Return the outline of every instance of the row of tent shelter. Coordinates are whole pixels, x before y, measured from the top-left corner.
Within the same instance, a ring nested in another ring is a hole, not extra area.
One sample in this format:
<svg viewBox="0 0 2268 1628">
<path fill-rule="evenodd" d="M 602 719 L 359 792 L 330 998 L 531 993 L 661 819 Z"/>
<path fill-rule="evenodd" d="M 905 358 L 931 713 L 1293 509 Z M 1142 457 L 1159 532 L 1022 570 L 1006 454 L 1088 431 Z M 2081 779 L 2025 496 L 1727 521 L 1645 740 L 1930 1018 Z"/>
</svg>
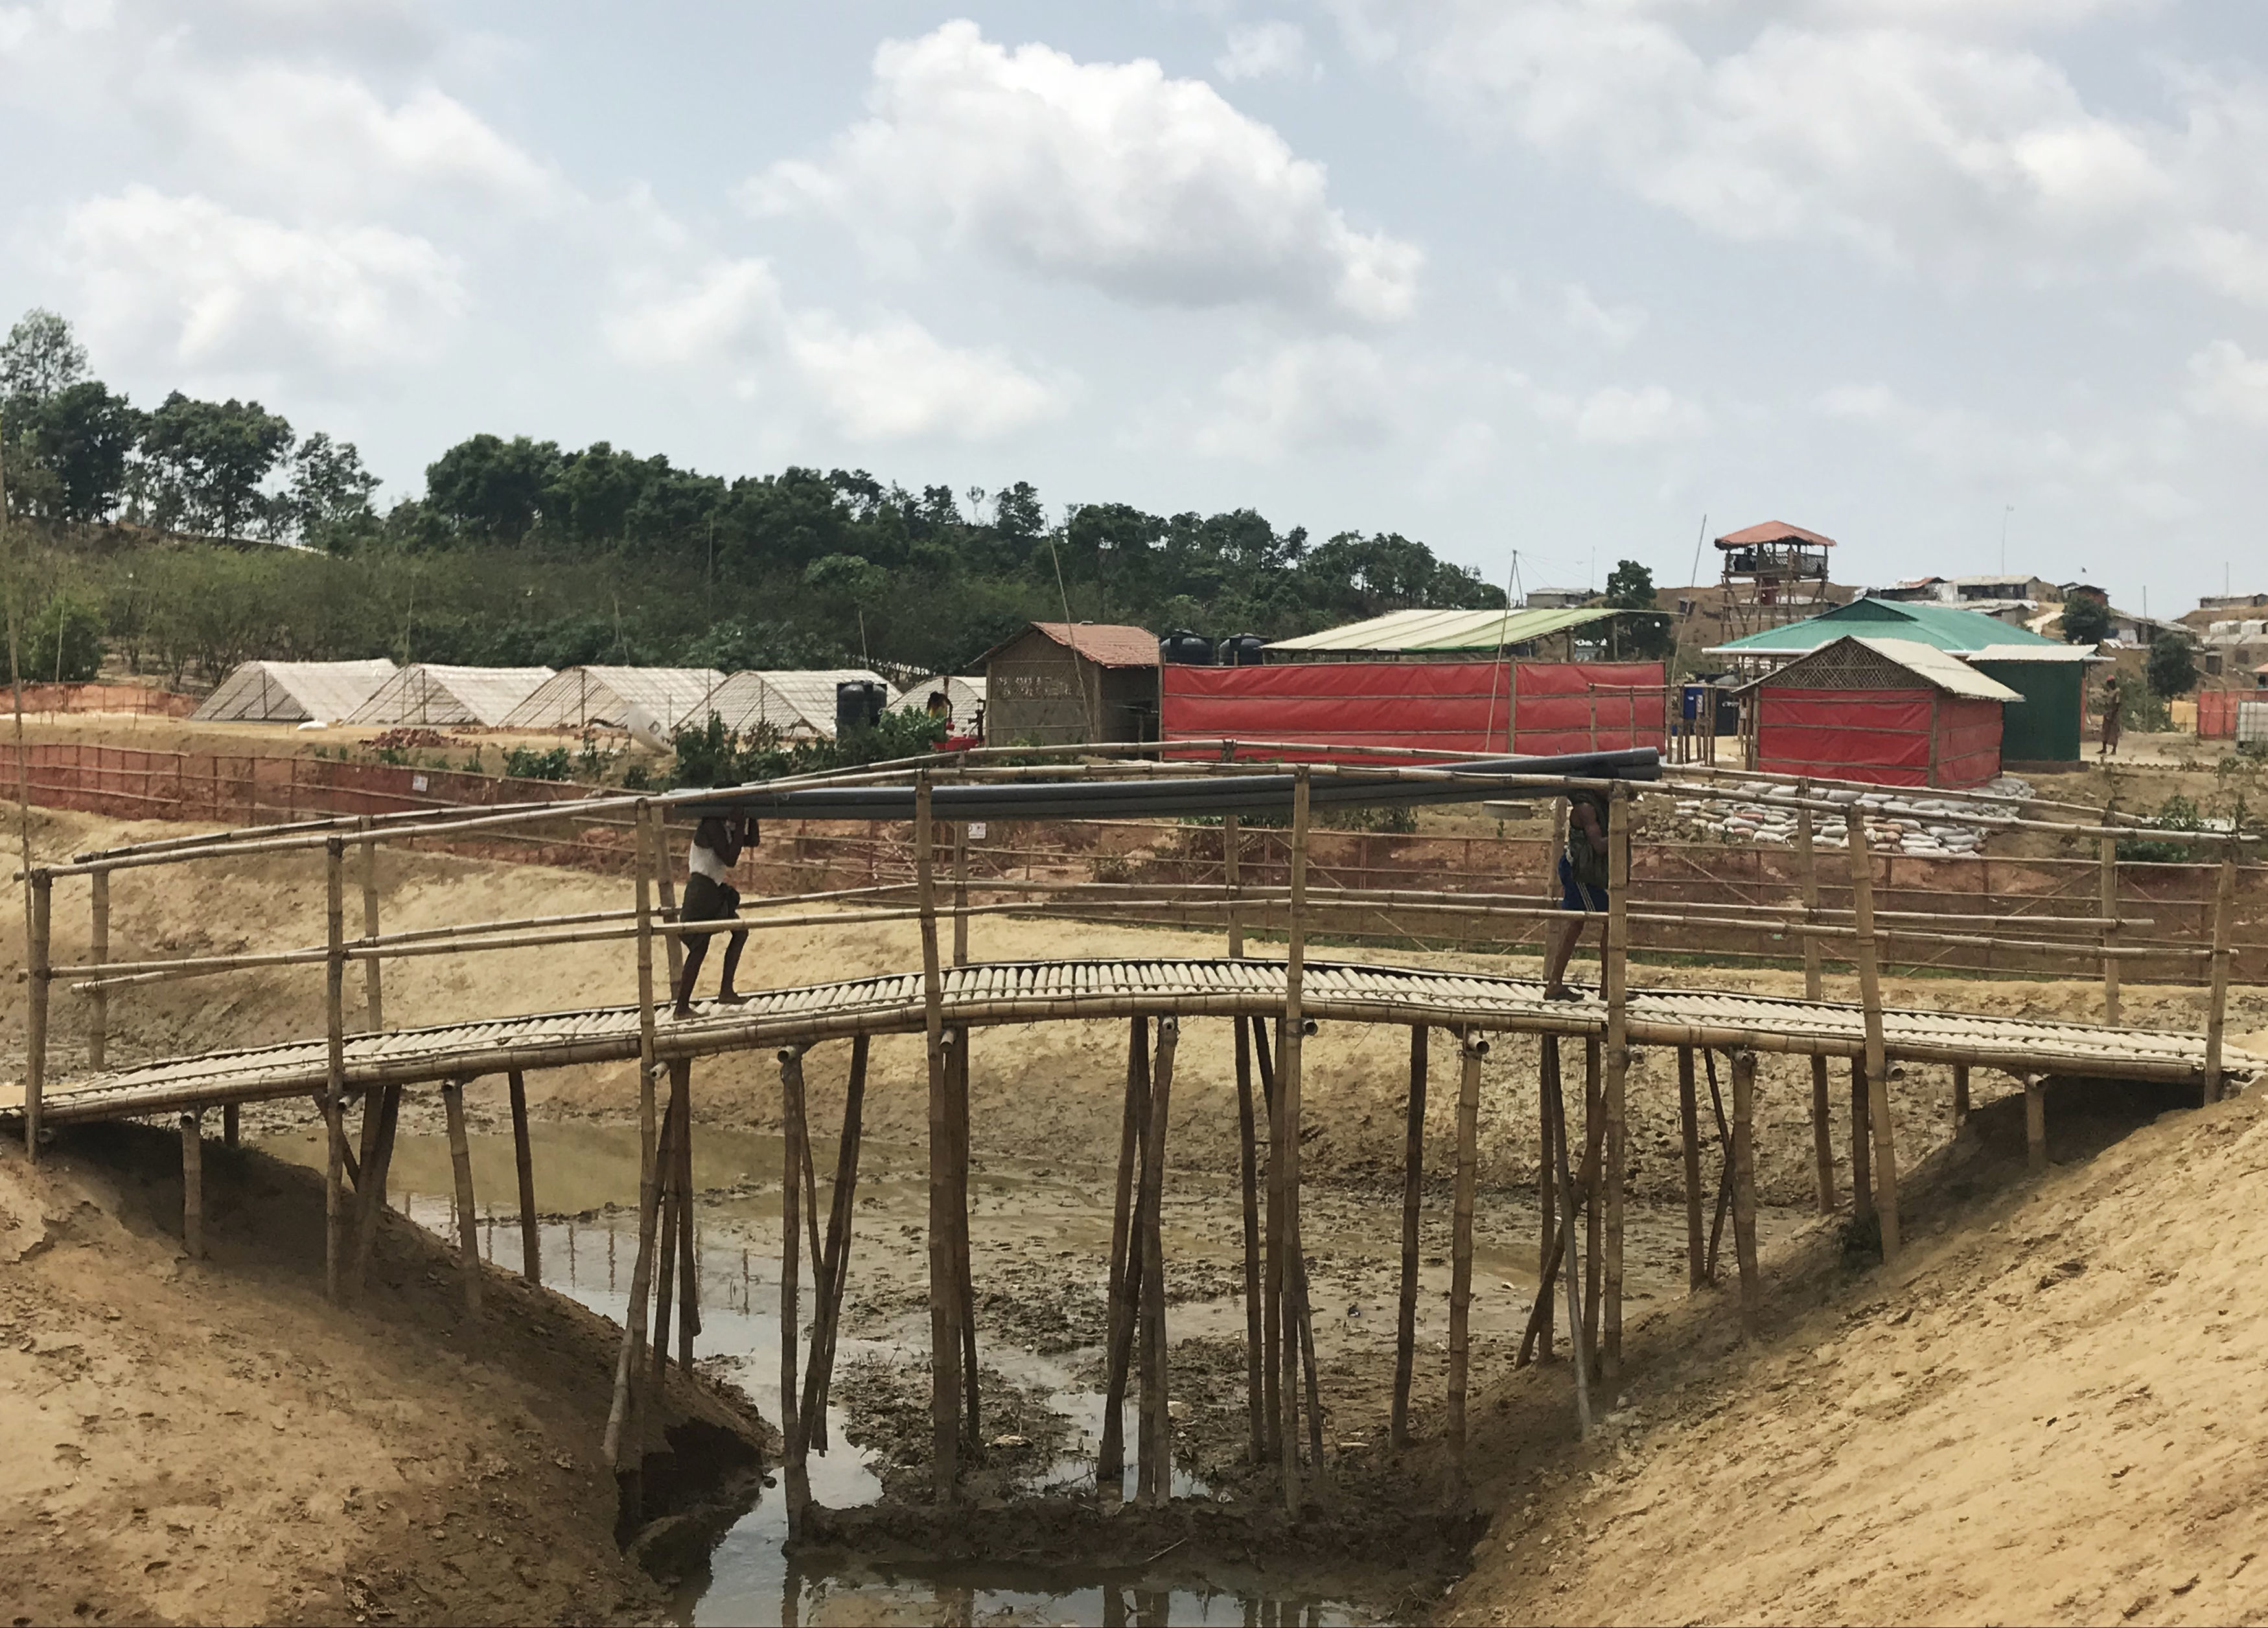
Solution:
<svg viewBox="0 0 2268 1628">
<path fill-rule="evenodd" d="M 863 681 L 893 693 L 880 674 L 867 669 L 722 672 L 717 669 L 588 665 L 556 671 L 547 667 L 486 667 L 422 663 L 405 667 L 380 659 L 322 662 L 247 661 L 235 667 L 193 715 L 195 720 L 549 730 L 628 726 L 635 708 L 668 728 L 703 722 L 711 713 L 737 733 L 768 726 L 786 740 L 834 737 L 838 684 Z M 953 679 L 919 681 L 892 695 L 893 710 L 921 711 L 940 688 L 947 693 L 956 732 L 968 730 L 983 704 L 983 680 Z"/>
</svg>

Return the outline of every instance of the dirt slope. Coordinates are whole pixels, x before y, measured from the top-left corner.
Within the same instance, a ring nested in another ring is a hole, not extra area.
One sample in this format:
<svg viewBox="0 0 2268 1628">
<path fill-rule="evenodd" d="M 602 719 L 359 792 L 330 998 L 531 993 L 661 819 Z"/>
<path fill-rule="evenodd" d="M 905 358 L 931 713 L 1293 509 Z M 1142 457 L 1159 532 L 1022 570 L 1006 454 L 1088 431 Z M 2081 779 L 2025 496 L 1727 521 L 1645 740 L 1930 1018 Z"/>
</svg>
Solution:
<svg viewBox="0 0 2268 1628">
<path fill-rule="evenodd" d="M 2259 1290 L 2268 1245 L 2268 1101 L 2256 1094 L 2200 1111 L 2173 1111 L 2094 1158 L 2033 1182 L 2021 1175 L 2016 1119 L 1965 1136 L 1918 1186 L 1924 1238 L 1895 1275 L 1842 1268 L 1820 1234 L 1773 1265 L 1778 1300 L 1765 1344 L 1738 1346 L 1720 1297 L 1650 1324 L 1619 1411 L 1586 1449 L 1565 1444 L 1564 1378 L 1515 1377 L 1490 1408 L 1498 1518 L 1441 1617 L 1449 1623 L 1696 1621 L 2250 1622 L 2268 1615 L 2268 1299 Z"/>
<path fill-rule="evenodd" d="M 365 1304 L 341 1313 L 321 1300 L 321 1186 L 306 1172 L 209 1144 L 206 1179 L 210 1261 L 194 1265 L 180 1256 L 179 1138 L 136 1126 L 70 1132 L 34 1172 L 14 1143 L 0 1149 L 0 1592 L 14 1621 L 620 1621 L 657 1617 L 664 1597 L 616 1549 L 615 1484 L 600 1452 L 615 1341 L 595 1315 L 491 1271 L 482 1324 L 467 1327 L 454 1263 L 424 1233 L 392 1216 L 382 1231 Z M 747 1420 L 696 1399 L 699 1417 L 746 1434 Z"/>
</svg>

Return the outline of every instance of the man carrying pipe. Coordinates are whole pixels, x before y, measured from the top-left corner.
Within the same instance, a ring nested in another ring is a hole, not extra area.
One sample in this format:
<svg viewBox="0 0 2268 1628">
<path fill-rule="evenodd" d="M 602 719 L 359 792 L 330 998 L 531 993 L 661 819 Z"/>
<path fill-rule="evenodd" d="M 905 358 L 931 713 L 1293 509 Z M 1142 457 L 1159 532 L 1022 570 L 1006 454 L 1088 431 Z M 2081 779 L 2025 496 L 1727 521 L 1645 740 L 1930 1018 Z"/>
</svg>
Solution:
<svg viewBox="0 0 2268 1628">
<path fill-rule="evenodd" d="M 699 821 L 688 852 L 688 873 L 679 915 L 681 923 L 730 921 L 738 917 L 741 897 L 728 878 L 744 849 L 758 842 L 758 826 L 752 815 L 711 815 Z M 686 936 L 683 969 L 675 993 L 674 1015 L 681 1019 L 692 1016 L 692 993 L 712 934 Z M 725 1004 L 742 1004 L 747 998 L 735 990 L 735 975 L 748 935 L 745 928 L 732 932 L 723 957 L 718 999 Z"/>
<path fill-rule="evenodd" d="M 1570 807 L 1566 847 L 1557 863 L 1565 910 L 1580 914 L 1553 920 L 1548 925 L 1544 998 L 1575 1002 L 1584 997 L 1565 982 L 1565 971 L 1584 927 L 1587 914 L 1603 917 L 1609 907 L 1609 847 L 1606 800 L 1601 792 L 1585 789 L 1571 789 L 1567 793 Z"/>
</svg>

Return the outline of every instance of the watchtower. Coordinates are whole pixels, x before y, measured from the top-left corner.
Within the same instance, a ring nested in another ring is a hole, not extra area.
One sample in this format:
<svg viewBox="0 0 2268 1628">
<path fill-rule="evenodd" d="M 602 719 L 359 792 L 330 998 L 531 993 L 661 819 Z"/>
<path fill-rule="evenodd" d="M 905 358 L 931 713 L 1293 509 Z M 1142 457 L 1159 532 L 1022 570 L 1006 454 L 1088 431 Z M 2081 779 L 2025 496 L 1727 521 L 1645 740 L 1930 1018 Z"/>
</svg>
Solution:
<svg viewBox="0 0 2268 1628">
<path fill-rule="evenodd" d="M 1722 558 L 1723 639 L 1729 639 L 1815 615 L 1828 607 L 1828 550 L 1836 545 L 1831 538 L 1782 522 L 1768 521 L 1715 539 Z"/>
</svg>

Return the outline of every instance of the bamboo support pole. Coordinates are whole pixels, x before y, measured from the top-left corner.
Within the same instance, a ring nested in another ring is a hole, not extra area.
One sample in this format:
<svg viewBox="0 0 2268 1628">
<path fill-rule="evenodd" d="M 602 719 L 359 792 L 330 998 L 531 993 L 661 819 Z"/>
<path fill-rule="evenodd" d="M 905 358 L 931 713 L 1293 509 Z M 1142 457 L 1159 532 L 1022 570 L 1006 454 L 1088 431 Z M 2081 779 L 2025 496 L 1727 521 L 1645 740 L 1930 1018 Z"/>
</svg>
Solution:
<svg viewBox="0 0 2268 1628">
<path fill-rule="evenodd" d="M 1689 1293 L 1697 1292 L 1707 1280 L 1705 1268 L 1697 1085 L 1693 1050 L 1690 1046 L 1678 1048 L 1678 1083 L 1685 1198 Z"/>
<path fill-rule="evenodd" d="M 624 1512 L 634 1518 L 641 1507 L 643 1445 L 636 1428 L 635 1397 L 645 1329 L 659 1196 L 659 1182 L 655 1069 L 656 1024 L 651 882 L 652 862 L 646 804 L 636 804 L 635 843 L 635 899 L 639 931 L 637 944 L 637 992 L 640 1014 L 639 1061 L 641 1160 L 640 1227 L 623 1334 L 618 1354 L 615 1389 L 604 1439 L 604 1453 L 616 1476 Z"/>
<path fill-rule="evenodd" d="M 1610 1382 L 1619 1375 L 1622 1365 L 1624 1256 L 1627 1173 L 1625 1100 L 1629 1061 L 1627 998 L 1628 924 L 1632 807 L 1627 787 L 1618 781 L 1609 799 L 1609 908 L 1602 962 L 1602 994 L 1607 1008 L 1604 1042 L 1602 1105 L 1605 1128 L 1602 1373 Z"/>
<path fill-rule="evenodd" d="M 1809 1060 L 1812 1086 L 1811 1107 L 1816 1203 L 1821 1215 L 1832 1215 L 1837 1208 L 1832 1128 L 1827 1063 L 1822 1056 Z M 1801 901 L 1806 924 L 1816 923 L 1820 902 L 1813 811 L 1808 807 L 1797 810 L 1796 850 Z M 1808 932 L 1802 939 L 1806 999 L 1815 1001 L 1822 999 L 1823 985 L 1820 939 Z M 1799 781 L 1799 796 L 1809 794 L 1807 784 Z"/>
<path fill-rule="evenodd" d="M 957 967 L 968 965 L 969 958 L 968 921 L 969 889 L 968 828 L 967 821 L 954 821 L 953 826 L 953 866 L 954 902 L 953 964 Z"/>
<path fill-rule="evenodd" d="M 1752 1340 L 1759 1337 L 1762 1297 L 1756 1233 L 1756 1194 L 1754 1106 L 1756 1059 L 1754 1051 L 1742 1048 L 1732 1056 L 1733 1119 L 1733 1221 L 1740 1282 L 1742 1320 L 1744 1337 Z"/>
<path fill-rule="evenodd" d="M 2099 840 L 2100 888 L 2100 910 L 2106 921 L 2101 931 L 2102 946 L 2107 950 L 2112 947 L 2119 927 L 2116 924 L 2118 909 L 2117 838 L 2106 836 Z M 2117 1027 L 2122 1020 L 2119 958 L 2107 954 L 2102 961 L 2104 1024 Z M 2106 806 L 2104 822 L 2110 824 L 2115 805 Z"/>
<path fill-rule="evenodd" d="M 1854 917 L 1858 931 L 1856 946 L 1863 1010 L 1867 1103 L 1872 1140 L 1874 1212 L 1879 1223 L 1884 1265 L 1896 1264 L 1900 1245 L 1895 1133 L 1890 1112 L 1880 976 L 1873 917 L 1873 876 L 1867 815 L 1854 804 L 1846 816 Z"/>
<path fill-rule="evenodd" d="M 463 1288 L 468 1317 L 477 1320 L 482 1311 L 482 1263 L 479 1249 L 472 1168 L 462 1099 L 462 1082 L 454 1079 L 445 1080 L 441 1086 L 454 1182 Z"/>
<path fill-rule="evenodd" d="M 666 1131 L 658 1147 L 659 1190 L 653 1315 L 650 1353 L 650 1374 L 653 1395 L 661 1396 L 670 1355 L 673 1318 L 675 1315 L 680 1233 L 685 1218 L 684 1195 L 679 1182 L 677 1150 L 686 1130 L 673 1093 L 671 1104 L 665 1116 Z"/>
<path fill-rule="evenodd" d="M 1427 1087 L 1428 1028 L 1415 1024 L 1411 1027 L 1406 1123 L 1401 1262 L 1395 1344 L 1395 1370 L 1390 1415 L 1390 1442 L 1396 1449 L 1409 1447 L 1409 1404 L 1413 1367 L 1419 1264 L 1425 1120 Z"/>
<path fill-rule="evenodd" d="M 1556 1110 L 1554 1085 L 1558 1064 L 1557 1035 L 1541 1035 L 1540 1043 L 1537 1102 L 1538 1116 L 1538 1211 L 1539 1214 L 1538 1293 L 1531 1318 L 1539 1342 L 1538 1359 L 1548 1363 L 1556 1359 L 1553 1304 L 1550 1278 L 1556 1271 L 1559 1247 L 1556 1172 L 1552 1153 L 1553 1115 Z"/>
<path fill-rule="evenodd" d="M 1558 1246 L 1544 1265 L 1519 1352 L 1513 1367 L 1527 1366 L 1538 1337 L 1550 1327 L 1554 1295 L 1561 1271 L 1576 1270 L 1568 1258 L 1565 1232 L 1555 1225 L 1554 1235 Z M 1558 1037 L 1545 1035 L 1541 1077 L 1553 1094 L 1550 1112 L 1554 1119 L 1564 1109 Z M 1594 1125 L 1573 1175 L 1578 1194 L 1584 1192 L 1594 1182 L 1602 1153 L 1603 1124 Z M 1554 1136 L 1565 1133 L 1563 1125 L 1551 1131 Z M 1547 1146 L 1544 1156 L 1550 1158 L 1550 1148 Z"/>
<path fill-rule="evenodd" d="M 1303 1250 L 1294 1249 L 1291 1257 L 1293 1268 L 1292 1292 L 1295 1297 L 1297 1330 L 1304 1377 L 1313 1493 L 1315 1499 L 1328 1508 L 1334 1501 L 1332 1482 L 1322 1435 L 1324 1416 L 1320 1394 L 1319 1372 L 1313 1328 L 1311 1299 Z"/>
<path fill-rule="evenodd" d="M 1142 1261 L 1140 1313 L 1142 1383 L 1137 1480 L 1138 1500 L 1152 1506 L 1163 1506 L 1169 1498 L 1172 1456 L 1161 1219 L 1166 1140 L 1169 1123 L 1170 1094 L 1178 1028 L 1177 1020 L 1170 1016 L 1160 1020 L 1152 1064 L 1147 1133 L 1145 1139 L 1138 1228 Z"/>
<path fill-rule="evenodd" d="M 806 1135 L 801 1048 L 791 1047 L 779 1050 L 785 1143 L 781 1216 L 781 1274 L 779 1320 L 781 1423 L 785 1447 L 786 1508 L 791 1538 L 800 1537 L 810 1495 L 805 1431 L 801 1414 L 802 1376 L 799 1368 L 798 1343 L 800 1312 L 799 1256 L 802 1245 L 799 1204 L 801 1184 L 798 1175 Z"/>
<path fill-rule="evenodd" d="M 1565 1293 L 1579 1427 L 1581 1435 L 1587 1439 L 1592 1426 L 1589 1391 L 1592 1353 L 1584 1326 L 1576 1281 L 1580 1264 L 1575 1256 L 1576 1190 L 1569 1162 L 1565 1106 L 1557 1070 L 1549 1071 L 1555 1098 L 1553 1105 L 1554 1149 L 1560 1198 L 1561 1278 Z"/>
<path fill-rule="evenodd" d="M 681 1370 L 689 1376 L 693 1371 L 695 1339 L 701 1331 L 699 1266 L 696 1225 L 696 1194 L 692 1179 L 692 1146 L 694 1119 L 689 1092 L 689 1061 L 676 1058 L 670 1065 L 673 1104 L 679 1109 L 680 1127 L 676 1144 L 677 1182 L 679 1196 L 679 1300 L 678 1329 L 679 1359 Z"/>
<path fill-rule="evenodd" d="M 1250 1037 L 1245 1019 L 1233 1017 L 1243 1238 L 1243 1296 L 1246 1318 L 1248 1407 L 1251 1462 L 1256 1470 L 1267 1462 L 1267 1418 L 1264 1404 L 1262 1285 L 1263 1276 L 1258 1194 L 1258 1163 Z"/>
<path fill-rule="evenodd" d="M 533 1169 L 532 1149 L 525 1081 L 522 1071 L 515 1069 L 508 1072 L 508 1087 L 513 1134 L 523 1258 L 523 1276 L 530 1284 L 541 1282 L 541 1254 Z M 370 1168 L 371 1159 L 365 1154 L 365 1168 Z M 366 1096 L 365 1116 L 369 1113 Z"/>
<path fill-rule="evenodd" d="M 225 1104 L 223 1110 L 224 1119 L 223 1142 L 225 1146 L 232 1150 L 239 1145 L 239 1106 L 235 1102 Z"/>
<path fill-rule="evenodd" d="M 1456 1114 L 1456 1158 L 1453 1215 L 1452 1274 L 1448 1308 L 1447 1440 L 1450 1497 L 1454 1502 L 1463 1496 L 1467 1439 L 1467 1402 L 1473 1242 L 1473 1211 L 1477 1174 L 1477 1116 L 1482 1062 L 1488 1050 L 1488 1042 L 1469 1029 L 1462 1035 L 1460 1086 Z"/>
<path fill-rule="evenodd" d="M 364 835 L 360 843 L 363 939 L 372 941 L 379 937 L 379 843 L 371 833 L 372 818 L 364 815 L 357 823 Z M 380 961 L 373 957 L 364 961 L 365 1002 L 365 1030 L 373 1033 L 382 1032 L 385 1027 L 383 1013 L 382 972 Z"/>
<path fill-rule="evenodd" d="M 932 778 L 924 770 L 917 781 L 914 839 L 922 953 L 928 1096 L 929 1171 L 928 1239 L 932 1373 L 933 1497 L 939 1506 L 949 1506 L 956 1500 L 961 1390 L 958 1277 L 954 1247 L 954 1216 L 964 1212 L 965 1201 L 952 1187 L 957 1168 L 953 1108 L 945 1052 L 939 947 L 937 918 Z"/>
<path fill-rule="evenodd" d="M 658 1016 L 654 956 L 654 880 L 657 871 L 654 815 L 649 804 L 642 799 L 636 804 L 634 842 L 637 995 L 639 1010 L 639 1064 L 644 1085 L 642 1103 L 651 1094 L 657 1064 Z M 649 1173 L 655 1155 L 654 1129 L 651 1111 L 642 1111 L 642 1162 Z"/>
<path fill-rule="evenodd" d="M 1143 1264 L 1135 1203 L 1149 1120 L 1150 1060 L 1148 1019 L 1137 1017 L 1130 1023 L 1108 1276 L 1105 1403 L 1097 1460 L 1097 1494 L 1108 1505 L 1115 1505 L 1123 1495 L 1123 1412 L 1125 1390 L 1131 1370 Z"/>
<path fill-rule="evenodd" d="M 1268 1146 L 1263 1241 L 1263 1381 L 1268 1450 L 1270 1460 L 1280 1463 L 1282 1442 L 1281 1349 L 1284 1270 L 1281 1145 L 1281 1122 L 1277 1110 L 1278 1096 L 1266 1026 L 1261 1018 L 1246 1019 L 1254 1046 L 1256 1062 L 1266 1116 Z"/>
<path fill-rule="evenodd" d="M 200 1113 L 193 1109 L 180 1115 L 179 1125 L 180 1136 L 183 1177 L 183 1244 L 185 1256 L 193 1263 L 205 1258 L 202 1175 L 202 1138 Z"/>
<path fill-rule="evenodd" d="M 1604 1227 L 1603 1161 L 1586 1164 L 1583 1200 L 1586 1223 L 1584 1289 L 1584 1322 L 1587 1344 L 1594 1363 L 1599 1361 L 1602 1337 L 1602 1256 Z M 1602 1043 L 1595 1035 L 1584 1036 L 1585 1070 L 1585 1132 L 1587 1144 L 1595 1141 L 1603 1145 L 1605 1122 L 1603 1110 Z"/>
<path fill-rule="evenodd" d="M 342 1211 L 341 1183 L 345 1151 L 342 1119 L 344 1094 L 343 932 L 343 843 L 335 836 L 327 845 L 326 921 L 329 951 L 326 971 L 327 1035 L 327 1085 L 322 1104 L 327 1141 L 325 1204 L 325 1278 L 327 1297 L 335 1306 L 342 1300 Z"/>
<path fill-rule="evenodd" d="M 1244 954 L 1243 917 L 1236 903 L 1241 893 L 1241 832 L 1239 817 L 1233 813 L 1224 814 L 1222 822 L 1225 888 L 1230 907 L 1227 913 L 1227 954 L 1231 959 L 1241 959 Z"/>
<path fill-rule="evenodd" d="M 2048 1158 L 2045 1118 L 2044 1080 L 2041 1076 L 2028 1074 L 2018 1077 L 2023 1087 L 2028 1170 L 2034 1176 L 2044 1175 L 2048 1168 Z"/>
<path fill-rule="evenodd" d="M 1285 1001 L 1276 1085 L 1282 1204 L 1282 1248 L 1288 1266 L 1294 1253 L 1303 1249 L 1300 1220 L 1300 1150 L 1305 946 L 1304 903 L 1307 883 L 1311 786 L 1311 767 L 1303 763 L 1295 768 L 1290 863 L 1291 899 L 1287 932 Z M 1286 1514 L 1296 1520 L 1300 1509 L 1297 1406 L 1299 1355 L 1295 1309 L 1285 1319 L 1281 1380 L 1283 1494 Z M 1284 1275 L 1287 1290 L 1300 1272 L 1288 1269 Z"/>
<path fill-rule="evenodd" d="M 47 1071 L 48 1035 L 51 987 L 50 961 L 51 876 L 45 869 L 34 869 L 30 877 L 30 899 L 26 919 L 26 963 L 29 979 L 24 1113 L 26 1156 L 35 1165 L 38 1161 L 44 1083 Z"/>
<path fill-rule="evenodd" d="M 1966 1123 L 1970 1110 L 1970 1065 L 1964 1063 L 1956 1063 L 1952 1065 L 1952 1118 L 1954 1127 L 1956 1131 Z"/>
<path fill-rule="evenodd" d="M 357 1189 L 353 1248 L 349 1265 L 348 1293 L 357 1299 L 363 1292 L 380 1216 L 387 1206 L 387 1189 L 403 1087 L 397 1084 L 373 1087 L 365 1093 L 364 1111 L 366 1121 L 375 1107 L 377 1116 L 375 1134 L 367 1140 L 363 1167 L 365 1175 Z M 225 1123 L 233 1146 L 234 1118 L 232 1104 Z"/>
<path fill-rule="evenodd" d="M 863 1131 L 863 1104 L 870 1048 L 869 1036 L 855 1036 L 845 1097 L 843 1126 L 831 1192 L 827 1238 L 819 1271 L 821 1292 L 806 1372 L 802 1417 L 807 1447 L 828 1451 L 827 1407 L 855 1214 L 854 1207 Z"/>
<path fill-rule="evenodd" d="M 955 1203 L 953 1239 L 958 1325 L 961 1337 L 961 1367 L 966 1429 L 972 1453 L 982 1454 L 983 1447 L 974 1285 L 970 1206 L 969 1029 L 961 1026 L 948 1031 L 948 1073 L 952 1092 Z"/>
<path fill-rule="evenodd" d="M 2225 844 L 2217 880 L 2213 914 L 2204 1067 L 2203 1097 L 2207 1103 L 2220 1100 L 2222 1091 L 2222 1058 L 2235 902 L 2237 842 L 2234 834 Z"/>
<path fill-rule="evenodd" d="M 672 855 L 666 816 L 657 814 L 652 826 L 655 856 L 654 873 L 659 910 L 664 924 L 676 924 L 680 918 Z M 666 962 L 668 984 L 673 992 L 681 982 L 683 954 L 682 937 L 671 933 L 665 938 Z"/>
<path fill-rule="evenodd" d="M 1704 1049 L 1703 1058 L 1705 1066 L 1719 1159 L 1719 1170 L 1709 1234 L 1705 1270 L 1705 1280 L 1712 1285 L 1719 1280 L 1718 1268 L 1722 1234 L 1728 1218 L 1733 1176 L 1733 1153 L 1730 1128 L 1717 1074 L 1714 1049 Z"/>
<path fill-rule="evenodd" d="M 90 927 L 88 960 L 91 965 L 100 966 L 108 961 L 109 927 L 109 895 L 107 873 L 98 873 L 90 879 Z M 88 1065 L 91 1071 L 100 1072 L 107 1065 L 107 993 L 96 989 L 89 1000 L 86 1032 Z"/>
</svg>

